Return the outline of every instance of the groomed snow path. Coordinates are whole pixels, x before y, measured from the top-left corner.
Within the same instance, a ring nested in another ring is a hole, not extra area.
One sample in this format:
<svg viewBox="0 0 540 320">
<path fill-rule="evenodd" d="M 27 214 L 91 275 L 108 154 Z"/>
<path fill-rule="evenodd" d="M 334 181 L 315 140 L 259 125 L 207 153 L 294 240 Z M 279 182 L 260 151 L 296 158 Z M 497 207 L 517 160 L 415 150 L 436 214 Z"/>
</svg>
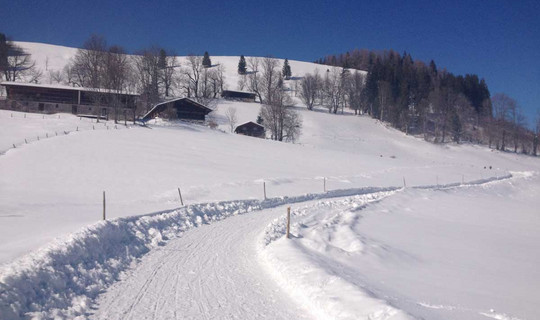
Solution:
<svg viewBox="0 0 540 320">
<path fill-rule="evenodd" d="M 98 307 L 90 319 L 258 319 L 306 319 L 308 312 L 289 300 L 288 296 L 265 272 L 258 261 L 256 251 L 257 239 L 272 220 L 286 213 L 284 206 L 231 217 L 195 228 L 184 233 L 180 238 L 169 241 L 166 245 L 146 255 L 134 270 L 127 272 L 123 280 L 116 283 L 98 298 Z"/>
</svg>

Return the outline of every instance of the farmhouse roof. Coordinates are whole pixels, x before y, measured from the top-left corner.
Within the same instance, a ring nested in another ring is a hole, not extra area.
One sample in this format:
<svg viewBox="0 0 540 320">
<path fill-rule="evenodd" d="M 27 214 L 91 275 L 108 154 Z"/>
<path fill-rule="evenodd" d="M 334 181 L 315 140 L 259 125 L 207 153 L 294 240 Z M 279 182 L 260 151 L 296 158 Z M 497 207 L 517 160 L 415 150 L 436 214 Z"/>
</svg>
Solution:
<svg viewBox="0 0 540 320">
<path fill-rule="evenodd" d="M 126 95 L 139 96 L 139 94 L 131 92 L 120 91 L 102 88 L 73 87 L 71 86 L 59 84 L 42 84 L 28 83 L 9 81 L 5 81 L 0 83 L 0 85 L 7 86 L 16 86 L 38 88 L 54 89 L 75 91 L 94 92 L 109 93 Z"/>
</svg>

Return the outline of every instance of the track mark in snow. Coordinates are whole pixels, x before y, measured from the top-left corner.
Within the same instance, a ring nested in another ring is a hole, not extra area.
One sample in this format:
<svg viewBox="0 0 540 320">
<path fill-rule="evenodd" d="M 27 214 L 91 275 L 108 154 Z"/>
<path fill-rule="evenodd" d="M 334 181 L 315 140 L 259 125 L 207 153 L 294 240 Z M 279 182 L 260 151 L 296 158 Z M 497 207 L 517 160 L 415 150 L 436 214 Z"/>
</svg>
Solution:
<svg viewBox="0 0 540 320">
<path fill-rule="evenodd" d="M 450 310 L 454 310 L 457 308 L 453 306 L 441 305 L 435 305 L 424 302 L 418 302 L 417 304 L 420 306 L 431 309 L 439 309 Z"/>
<path fill-rule="evenodd" d="M 488 312 L 480 312 L 479 314 L 489 318 L 500 320 L 520 320 L 519 318 L 510 316 L 505 314 L 497 313 L 493 309 Z"/>
</svg>

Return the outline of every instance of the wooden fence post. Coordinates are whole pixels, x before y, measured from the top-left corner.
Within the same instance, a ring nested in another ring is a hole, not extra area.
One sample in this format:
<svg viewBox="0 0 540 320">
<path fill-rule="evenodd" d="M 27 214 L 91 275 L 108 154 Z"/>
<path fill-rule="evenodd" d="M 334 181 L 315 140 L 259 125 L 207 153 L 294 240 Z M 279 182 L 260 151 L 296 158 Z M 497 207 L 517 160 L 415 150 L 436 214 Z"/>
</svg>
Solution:
<svg viewBox="0 0 540 320">
<path fill-rule="evenodd" d="M 184 205 L 182 196 L 180 188 L 178 186 L 178 191 L 181 203 L 182 207 Z"/>
<path fill-rule="evenodd" d="M 267 199 L 266 192 L 265 180 L 264 182 L 263 180 L 263 185 L 264 199 L 265 201 Z"/>
<path fill-rule="evenodd" d="M 288 207 L 287 210 L 287 222 L 286 235 L 287 239 L 290 239 L 290 207 Z"/>
<path fill-rule="evenodd" d="M 406 188 L 406 181 L 404 176 L 403 179 L 403 187 Z"/>
<path fill-rule="evenodd" d="M 103 220 L 106 220 L 106 200 L 105 191 L 103 191 Z"/>
<path fill-rule="evenodd" d="M 326 177 L 324 177 L 323 180 L 323 189 L 325 193 L 327 192 L 326 187 Z"/>
</svg>

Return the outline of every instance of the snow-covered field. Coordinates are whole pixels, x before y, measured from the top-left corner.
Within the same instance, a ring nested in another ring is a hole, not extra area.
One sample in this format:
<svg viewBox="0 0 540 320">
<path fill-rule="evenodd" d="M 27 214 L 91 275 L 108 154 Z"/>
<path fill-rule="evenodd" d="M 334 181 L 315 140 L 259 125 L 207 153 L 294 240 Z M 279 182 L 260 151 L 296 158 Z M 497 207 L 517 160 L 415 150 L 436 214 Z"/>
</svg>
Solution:
<svg viewBox="0 0 540 320">
<path fill-rule="evenodd" d="M 17 319 L 21 317 L 52 318 L 198 318 L 211 317 L 232 318 L 443 319 L 536 319 L 540 295 L 535 291 L 540 277 L 540 216 L 537 209 L 540 202 L 540 160 L 472 145 L 434 145 L 384 126 L 371 118 L 349 115 L 330 115 L 322 111 L 308 111 L 297 104 L 303 120 L 303 134 L 295 145 L 230 134 L 224 115 L 229 106 L 236 108 L 240 123 L 256 119 L 260 104 L 219 100 L 214 117 L 219 125 L 218 130 L 186 123 L 151 122 L 149 128 L 92 122 L 65 114 L 42 116 L 0 110 L 0 227 L 0 319 Z M 61 68 L 74 49 L 37 44 L 25 44 L 39 63 L 49 57 L 48 67 Z M 225 64 L 230 89 L 235 89 L 237 57 L 213 57 L 213 62 Z M 285 206 L 293 206 L 292 240 L 283 239 Z M 293 74 L 300 75 L 323 66 L 291 61 Z M 108 221 L 102 222 L 102 191 L 106 191 Z M 181 189 L 186 206 L 181 208 L 177 188 Z M 263 182 L 269 199 L 263 201 Z M 325 179 L 328 193 L 322 192 Z"/>
</svg>

